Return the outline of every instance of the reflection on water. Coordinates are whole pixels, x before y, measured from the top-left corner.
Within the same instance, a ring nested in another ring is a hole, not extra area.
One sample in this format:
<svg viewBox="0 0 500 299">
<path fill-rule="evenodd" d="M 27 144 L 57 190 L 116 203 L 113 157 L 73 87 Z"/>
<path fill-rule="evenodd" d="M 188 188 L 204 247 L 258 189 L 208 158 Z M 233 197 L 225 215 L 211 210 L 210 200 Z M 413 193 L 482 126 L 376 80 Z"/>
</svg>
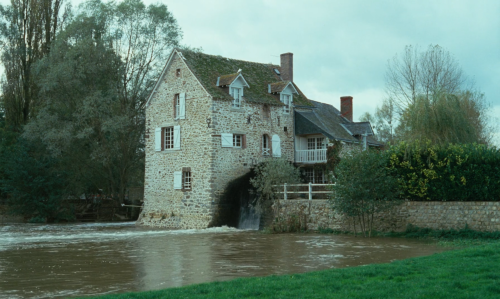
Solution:
<svg viewBox="0 0 500 299">
<path fill-rule="evenodd" d="M 215 228 L 203 230 L 166 230 L 137 227 L 132 223 L 41 225 L 20 224 L 0 227 L 0 298 L 41 298 L 112 293 L 158 289 L 211 281 L 229 280 L 238 277 L 294 273 L 375 263 L 383 263 L 405 258 L 432 254 L 444 249 L 414 240 L 383 238 L 364 239 L 347 236 L 299 234 L 270 235 L 230 228 Z"/>
</svg>

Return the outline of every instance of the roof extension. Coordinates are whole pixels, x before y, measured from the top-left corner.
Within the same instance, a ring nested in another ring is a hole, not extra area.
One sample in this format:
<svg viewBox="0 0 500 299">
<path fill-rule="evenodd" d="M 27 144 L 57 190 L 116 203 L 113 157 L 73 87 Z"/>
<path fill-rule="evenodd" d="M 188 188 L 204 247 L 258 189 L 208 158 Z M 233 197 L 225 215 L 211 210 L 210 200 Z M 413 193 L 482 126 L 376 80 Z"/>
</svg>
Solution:
<svg viewBox="0 0 500 299">
<path fill-rule="evenodd" d="M 351 122 L 342 116 L 341 115 L 340 111 L 331 105 L 315 101 L 310 100 L 315 107 L 306 111 L 295 111 L 295 135 L 314 134 L 323 134 L 329 138 L 346 142 L 356 143 L 360 142 L 359 136 L 364 133 L 373 134 L 373 131 L 369 122 Z M 375 146 L 381 146 L 384 145 L 369 135 L 367 139 L 368 144 Z"/>
</svg>

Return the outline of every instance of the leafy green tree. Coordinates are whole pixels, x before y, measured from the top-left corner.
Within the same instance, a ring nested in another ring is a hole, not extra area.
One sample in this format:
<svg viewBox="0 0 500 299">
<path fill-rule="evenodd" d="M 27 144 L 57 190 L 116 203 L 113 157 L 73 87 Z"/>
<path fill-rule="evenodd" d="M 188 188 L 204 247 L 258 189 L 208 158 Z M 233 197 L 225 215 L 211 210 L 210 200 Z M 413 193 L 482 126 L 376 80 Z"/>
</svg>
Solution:
<svg viewBox="0 0 500 299">
<path fill-rule="evenodd" d="M 176 45 L 181 34 L 175 20 L 164 5 L 151 5 L 147 7 L 139 0 L 127 0 L 120 3 L 110 2 L 105 3 L 96 0 L 83 3 L 79 14 L 58 37 L 53 44 L 51 53 L 37 65 L 38 83 L 44 103 L 36 119 L 26 126 L 24 136 L 32 140 L 40 138 L 54 156 L 63 157 L 73 178 L 72 182 L 74 193 L 94 191 L 99 189 L 123 202 L 126 190 L 131 185 L 141 185 L 143 181 L 144 155 L 144 105 L 156 79 L 159 75 L 169 49 Z"/>
<path fill-rule="evenodd" d="M 370 236 L 373 229 L 374 217 L 375 214 L 390 209 L 394 206 L 401 203 L 399 199 L 399 192 L 397 179 L 391 175 L 390 171 L 387 167 L 389 157 L 386 152 L 382 152 L 375 150 L 369 150 L 365 151 L 353 151 L 349 154 L 344 155 L 341 160 L 335 171 L 334 184 L 332 187 L 333 192 L 330 200 L 335 210 L 353 219 L 354 229 L 358 226 L 365 237 Z"/>
<path fill-rule="evenodd" d="M 71 5 L 64 5 L 64 0 L 12 0 L 10 5 L 0 6 L 0 40 L 2 44 L 1 59 L 5 71 L 1 86 L 6 120 L 10 128 L 18 130 L 35 115 L 39 104 L 38 91 L 33 75 L 33 67 L 36 62 L 50 53 L 51 45 L 59 31 L 64 27 L 71 15 L 70 11 Z"/>
<path fill-rule="evenodd" d="M 266 161 L 258 165 L 255 169 L 255 177 L 250 180 L 252 185 L 260 195 L 260 202 L 269 202 L 278 198 L 277 192 L 281 191 L 283 187 L 279 186 L 285 184 L 296 184 L 301 182 L 301 178 L 299 169 L 293 166 L 294 165 L 284 158 L 273 159 L 275 158 Z"/>
<path fill-rule="evenodd" d="M 0 191 L 8 194 L 7 201 L 12 213 L 25 216 L 33 222 L 52 222 L 60 220 L 70 220 L 74 217 L 69 213 L 67 209 L 61 207 L 61 202 L 65 194 L 67 182 L 67 175 L 59 169 L 58 165 L 59 161 L 44 152 L 43 146 L 20 138 L 15 145 L 5 148 L 0 155 L 0 163 L 2 167 L 0 171 Z"/>
</svg>

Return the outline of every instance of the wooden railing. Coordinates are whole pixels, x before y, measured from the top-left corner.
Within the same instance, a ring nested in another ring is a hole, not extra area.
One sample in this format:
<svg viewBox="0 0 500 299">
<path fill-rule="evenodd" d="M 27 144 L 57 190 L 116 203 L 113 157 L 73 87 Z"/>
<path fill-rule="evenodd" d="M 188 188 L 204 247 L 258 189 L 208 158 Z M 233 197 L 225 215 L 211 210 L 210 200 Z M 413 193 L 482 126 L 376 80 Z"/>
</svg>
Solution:
<svg viewBox="0 0 500 299">
<path fill-rule="evenodd" d="M 318 149 L 314 150 L 296 150 L 295 153 L 295 162 L 298 163 L 323 163 L 327 161 L 326 149 Z"/>
<path fill-rule="evenodd" d="M 288 200 L 288 194 L 308 194 L 308 199 L 311 200 L 313 199 L 313 194 L 329 194 L 333 191 L 317 191 L 319 190 L 314 191 L 312 187 L 319 186 L 324 187 L 323 189 L 329 186 L 331 186 L 334 184 L 314 184 L 310 183 L 306 184 L 286 184 L 286 183 L 282 185 L 272 185 L 275 187 L 281 187 L 283 188 L 283 192 L 276 192 L 279 194 L 283 194 L 283 198 L 284 200 Z M 307 191 L 295 190 L 289 190 L 292 189 L 296 189 L 293 187 L 308 187 Z"/>
</svg>

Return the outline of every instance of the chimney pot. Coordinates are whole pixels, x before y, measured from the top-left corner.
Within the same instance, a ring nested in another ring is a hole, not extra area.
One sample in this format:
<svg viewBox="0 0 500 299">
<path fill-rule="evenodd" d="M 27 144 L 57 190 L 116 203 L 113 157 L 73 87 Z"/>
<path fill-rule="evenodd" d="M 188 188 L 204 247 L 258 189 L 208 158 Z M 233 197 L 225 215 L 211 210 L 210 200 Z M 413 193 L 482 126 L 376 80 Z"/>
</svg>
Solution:
<svg viewBox="0 0 500 299">
<path fill-rule="evenodd" d="M 288 52 L 290 53 L 287 53 L 281 54 L 281 75 L 282 79 L 286 81 L 287 80 L 293 82 L 293 53 Z"/>
<path fill-rule="evenodd" d="M 351 96 L 344 96 L 340 98 L 341 100 L 341 115 L 343 116 L 351 122 L 353 121 L 353 110 L 352 103 L 353 97 Z"/>
</svg>

